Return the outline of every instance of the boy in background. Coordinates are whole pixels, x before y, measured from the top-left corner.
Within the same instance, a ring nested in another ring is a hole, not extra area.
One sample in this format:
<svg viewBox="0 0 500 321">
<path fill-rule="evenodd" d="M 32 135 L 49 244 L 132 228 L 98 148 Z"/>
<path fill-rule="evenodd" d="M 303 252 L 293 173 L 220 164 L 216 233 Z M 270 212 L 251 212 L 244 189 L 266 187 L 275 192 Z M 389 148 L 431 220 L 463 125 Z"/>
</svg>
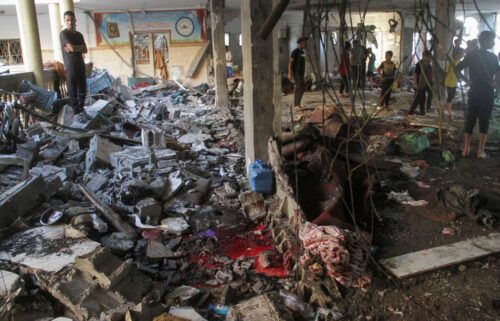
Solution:
<svg viewBox="0 0 500 321">
<path fill-rule="evenodd" d="M 432 54 L 429 50 L 425 50 L 422 58 L 417 64 L 415 68 L 414 77 L 414 85 L 416 92 L 414 100 L 409 110 L 408 114 L 410 115 L 414 114 L 417 104 L 420 105 L 420 115 L 425 115 L 426 111 L 425 106 L 426 100 L 427 102 L 428 111 L 430 109 L 430 105 L 432 98 L 432 65 L 431 67 Z"/>
<path fill-rule="evenodd" d="M 451 108 L 452 102 L 456 94 L 457 85 L 458 81 L 454 69 L 459 63 L 465 54 L 465 50 L 459 47 L 455 47 L 453 51 L 453 56 L 451 62 L 447 62 L 445 68 L 445 75 L 444 84 L 447 90 L 447 94 L 446 107 L 448 111 L 448 116 L 450 121 L 453 121 Z"/>
<path fill-rule="evenodd" d="M 382 72 L 383 81 L 381 94 L 379 106 L 376 109 L 389 108 L 390 94 L 391 96 L 392 86 L 395 80 L 396 66 L 394 62 L 392 61 L 393 53 L 392 51 L 387 51 L 385 54 L 385 61 L 382 62 L 377 69 L 377 72 Z"/>
</svg>

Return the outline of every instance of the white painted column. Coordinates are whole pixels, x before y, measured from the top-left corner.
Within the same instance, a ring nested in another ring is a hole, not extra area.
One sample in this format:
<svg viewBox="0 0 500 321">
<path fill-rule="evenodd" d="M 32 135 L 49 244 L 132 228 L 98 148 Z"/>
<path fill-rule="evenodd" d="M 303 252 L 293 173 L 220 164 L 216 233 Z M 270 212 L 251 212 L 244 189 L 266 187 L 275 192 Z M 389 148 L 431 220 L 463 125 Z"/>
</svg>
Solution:
<svg viewBox="0 0 500 321">
<path fill-rule="evenodd" d="M 22 47 L 23 61 L 28 71 L 33 72 L 36 85 L 43 87 L 43 67 L 39 34 L 35 5 L 34 0 L 18 0 L 16 6 L 16 10 L 20 32 L 21 42 Z"/>
<path fill-rule="evenodd" d="M 59 4 L 60 6 L 60 11 L 61 21 L 64 21 L 64 12 L 69 11 L 75 12 L 74 9 L 74 5 L 73 0 L 60 0 Z"/>
<path fill-rule="evenodd" d="M 59 36 L 59 34 L 62 29 L 60 7 L 58 3 L 51 3 L 48 4 L 50 24 L 51 30 L 52 41 L 53 55 L 53 59 L 57 61 L 62 62 L 63 60 L 63 56 Z"/>
</svg>

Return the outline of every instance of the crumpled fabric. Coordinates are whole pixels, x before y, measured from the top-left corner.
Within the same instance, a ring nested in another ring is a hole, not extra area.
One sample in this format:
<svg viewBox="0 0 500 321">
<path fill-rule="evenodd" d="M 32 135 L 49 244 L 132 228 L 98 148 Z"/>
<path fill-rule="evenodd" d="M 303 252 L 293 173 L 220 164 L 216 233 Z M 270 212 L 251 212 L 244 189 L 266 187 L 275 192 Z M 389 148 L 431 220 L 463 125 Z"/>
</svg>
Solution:
<svg viewBox="0 0 500 321">
<path fill-rule="evenodd" d="M 322 259 L 328 274 L 332 279 L 346 287 L 363 287 L 371 282 L 370 278 L 365 273 L 369 250 L 369 236 L 365 233 L 357 233 L 347 230 L 339 228 L 333 225 L 325 226 L 319 226 L 307 221 L 300 232 L 299 236 L 303 243 L 305 253 L 300 259 L 300 263 L 305 266 L 307 262 L 318 256 Z"/>
<path fill-rule="evenodd" d="M 489 226 L 493 226 L 495 219 L 493 213 L 486 209 L 482 208 L 485 202 L 485 200 L 481 198 L 479 190 L 476 188 L 470 188 L 460 185 L 453 185 L 446 188 L 439 190 L 437 194 L 438 198 L 447 209 L 453 212 L 461 215 L 465 215 L 475 220 L 479 223 Z"/>
</svg>

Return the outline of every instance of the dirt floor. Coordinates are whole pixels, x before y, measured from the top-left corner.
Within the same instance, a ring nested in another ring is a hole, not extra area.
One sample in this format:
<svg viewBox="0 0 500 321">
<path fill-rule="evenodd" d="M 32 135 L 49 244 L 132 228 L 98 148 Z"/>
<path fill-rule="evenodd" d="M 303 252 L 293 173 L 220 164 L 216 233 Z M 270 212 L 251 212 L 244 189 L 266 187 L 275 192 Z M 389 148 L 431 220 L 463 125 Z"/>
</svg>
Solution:
<svg viewBox="0 0 500 321">
<path fill-rule="evenodd" d="M 346 291 L 347 320 L 452 320 L 459 321 L 500 320 L 500 255 L 494 255 L 400 280 L 392 276 L 378 264 L 379 260 L 438 246 L 444 245 L 500 231 L 498 222 L 493 228 L 477 224 L 472 218 L 463 216 L 459 217 L 445 208 L 437 199 L 437 190 L 451 184 L 461 184 L 480 189 L 481 194 L 488 197 L 490 207 L 498 213 L 500 193 L 500 153 L 499 142 L 491 142 L 486 146 L 491 158 L 480 160 L 473 157 L 465 158 L 460 156 L 460 131 L 463 125 L 463 110 L 455 110 L 454 132 L 450 127 L 441 144 L 433 140 L 431 148 L 415 156 L 393 156 L 405 162 L 424 160 L 429 166 L 421 170 L 417 178 L 410 180 L 397 173 L 379 173 L 380 180 L 384 180 L 384 187 L 375 186 L 373 195 L 379 219 L 374 219 L 374 256 L 369 265 L 372 272 L 372 284 L 362 290 Z M 399 117 L 403 123 L 412 99 L 412 93 L 395 93 L 391 111 L 383 111 L 378 114 L 383 120 Z M 407 190 L 417 200 L 426 200 L 430 204 L 422 207 L 402 205 L 387 200 L 386 193 L 391 190 L 400 191 Z M 293 113 L 304 114 L 322 104 L 323 97 L 321 92 L 306 92 L 303 102 L 304 109 Z M 283 123 L 285 128 L 290 126 L 290 111 L 293 95 L 284 96 Z M 379 92 L 366 92 L 366 106 L 368 114 L 376 112 L 376 102 Z M 435 110 L 436 100 L 432 112 L 425 117 L 412 116 L 409 120 L 413 122 L 437 123 L 438 114 Z M 453 163 L 446 163 L 441 156 L 442 146 L 446 146 L 457 157 Z M 349 99 L 341 98 L 341 103 L 349 107 Z M 426 184 L 428 188 L 419 187 L 416 182 Z M 473 153 L 478 142 L 474 142 Z"/>
</svg>

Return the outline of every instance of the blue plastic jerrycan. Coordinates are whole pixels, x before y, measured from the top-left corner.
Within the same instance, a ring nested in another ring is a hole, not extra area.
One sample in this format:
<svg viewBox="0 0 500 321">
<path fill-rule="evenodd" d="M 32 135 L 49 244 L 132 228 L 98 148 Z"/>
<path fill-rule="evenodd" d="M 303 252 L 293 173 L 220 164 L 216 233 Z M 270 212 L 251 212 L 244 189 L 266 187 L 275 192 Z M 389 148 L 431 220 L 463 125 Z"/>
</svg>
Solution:
<svg viewBox="0 0 500 321">
<path fill-rule="evenodd" d="M 265 165 L 261 160 L 256 160 L 256 162 L 249 164 L 249 183 L 251 191 L 258 192 L 266 195 L 272 193 L 273 187 L 273 174 L 272 170 Z"/>
</svg>

